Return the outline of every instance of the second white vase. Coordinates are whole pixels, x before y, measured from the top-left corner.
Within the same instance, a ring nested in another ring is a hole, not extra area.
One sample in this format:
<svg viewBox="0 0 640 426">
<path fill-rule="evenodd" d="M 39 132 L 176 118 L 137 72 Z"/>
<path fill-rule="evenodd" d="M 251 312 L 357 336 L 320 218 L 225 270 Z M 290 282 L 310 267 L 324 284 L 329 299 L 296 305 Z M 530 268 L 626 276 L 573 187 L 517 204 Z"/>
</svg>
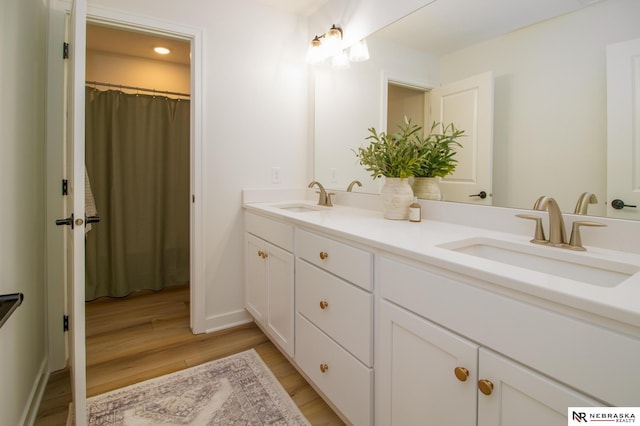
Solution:
<svg viewBox="0 0 640 426">
<path fill-rule="evenodd" d="M 438 181 L 436 177 L 415 177 L 413 183 L 413 189 L 415 196 L 420 199 L 435 200 L 442 200 L 442 195 L 439 186 Z"/>
</svg>

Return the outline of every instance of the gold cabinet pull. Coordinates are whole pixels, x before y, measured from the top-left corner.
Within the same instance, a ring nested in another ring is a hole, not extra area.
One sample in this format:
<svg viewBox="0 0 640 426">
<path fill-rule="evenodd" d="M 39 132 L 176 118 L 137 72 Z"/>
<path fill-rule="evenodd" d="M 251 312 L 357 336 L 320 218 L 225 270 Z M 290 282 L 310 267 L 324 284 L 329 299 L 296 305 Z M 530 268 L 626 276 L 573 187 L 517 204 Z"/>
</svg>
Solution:
<svg viewBox="0 0 640 426">
<path fill-rule="evenodd" d="M 322 310 L 325 310 L 328 306 L 329 305 L 328 302 L 323 300 L 324 301 L 320 301 L 319 305 Z"/>
<path fill-rule="evenodd" d="M 321 260 L 323 260 L 327 259 L 329 255 L 328 254 L 328 253 L 321 251 L 319 255 Z"/>
<path fill-rule="evenodd" d="M 457 367 L 454 369 L 454 373 L 457 379 L 462 382 L 465 382 L 469 376 L 469 370 L 463 367 Z"/>
<path fill-rule="evenodd" d="M 326 363 L 322 363 L 321 365 L 320 363 L 320 371 L 323 373 L 327 372 L 329 368 L 329 367 Z"/>
<path fill-rule="evenodd" d="M 491 395 L 494 387 L 493 383 L 491 381 L 486 379 L 483 379 L 478 381 L 478 387 L 481 392 L 485 395 Z"/>
<path fill-rule="evenodd" d="M 258 250 L 257 254 L 259 255 L 257 256 L 264 258 L 264 252 L 262 250 Z"/>
</svg>

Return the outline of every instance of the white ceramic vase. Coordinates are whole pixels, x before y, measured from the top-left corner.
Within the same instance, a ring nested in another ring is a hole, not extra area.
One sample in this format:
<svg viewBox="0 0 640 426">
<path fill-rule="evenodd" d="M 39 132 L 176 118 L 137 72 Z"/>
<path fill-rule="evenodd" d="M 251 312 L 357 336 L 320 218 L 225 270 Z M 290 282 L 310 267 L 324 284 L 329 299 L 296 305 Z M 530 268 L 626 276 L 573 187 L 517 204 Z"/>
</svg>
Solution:
<svg viewBox="0 0 640 426">
<path fill-rule="evenodd" d="M 415 177 L 413 183 L 413 191 L 416 197 L 420 199 L 435 200 L 441 200 L 442 197 L 437 178 L 435 177 Z"/>
<path fill-rule="evenodd" d="M 413 200 L 413 192 L 411 187 L 407 178 L 390 178 L 386 177 L 381 193 L 381 197 L 383 205 L 384 219 L 401 220 L 408 220 L 409 216 L 409 206 Z"/>
</svg>

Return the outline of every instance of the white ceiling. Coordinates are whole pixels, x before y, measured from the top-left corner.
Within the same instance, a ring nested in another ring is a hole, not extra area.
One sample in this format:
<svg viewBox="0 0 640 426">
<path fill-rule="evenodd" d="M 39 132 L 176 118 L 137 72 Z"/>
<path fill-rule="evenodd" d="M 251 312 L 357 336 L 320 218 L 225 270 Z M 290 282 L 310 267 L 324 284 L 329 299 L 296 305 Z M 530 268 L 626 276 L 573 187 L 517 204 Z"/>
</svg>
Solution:
<svg viewBox="0 0 640 426">
<path fill-rule="evenodd" d="M 284 10 L 298 15 L 309 16 L 317 10 L 329 0 L 257 0 L 260 2 L 281 10 Z"/>
<path fill-rule="evenodd" d="M 440 0 L 436 1 L 402 19 L 400 25 L 393 24 L 377 32 L 376 36 L 384 37 L 405 45 L 437 55 L 442 55 L 523 27 L 574 11 L 601 0 Z"/>
</svg>

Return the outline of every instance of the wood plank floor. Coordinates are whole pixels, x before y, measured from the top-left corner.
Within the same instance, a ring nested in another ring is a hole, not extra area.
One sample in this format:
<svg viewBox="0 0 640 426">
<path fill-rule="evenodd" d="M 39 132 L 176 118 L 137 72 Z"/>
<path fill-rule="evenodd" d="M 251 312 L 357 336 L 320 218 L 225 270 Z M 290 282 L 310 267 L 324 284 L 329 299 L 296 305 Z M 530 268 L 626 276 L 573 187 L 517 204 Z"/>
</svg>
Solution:
<svg viewBox="0 0 640 426">
<path fill-rule="evenodd" d="M 193 335 L 189 327 L 189 291 L 187 286 L 176 286 L 157 293 L 141 292 L 123 299 L 100 299 L 86 304 L 87 396 L 92 396 L 135 383 L 254 348 L 277 378 L 312 425 L 344 425 L 342 421 L 321 398 L 254 323 L 215 333 Z M 69 371 L 65 370 L 51 374 L 39 411 L 35 425 L 50 426 L 65 425 L 68 405 L 71 400 Z"/>
</svg>

